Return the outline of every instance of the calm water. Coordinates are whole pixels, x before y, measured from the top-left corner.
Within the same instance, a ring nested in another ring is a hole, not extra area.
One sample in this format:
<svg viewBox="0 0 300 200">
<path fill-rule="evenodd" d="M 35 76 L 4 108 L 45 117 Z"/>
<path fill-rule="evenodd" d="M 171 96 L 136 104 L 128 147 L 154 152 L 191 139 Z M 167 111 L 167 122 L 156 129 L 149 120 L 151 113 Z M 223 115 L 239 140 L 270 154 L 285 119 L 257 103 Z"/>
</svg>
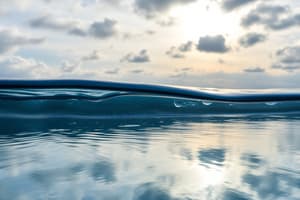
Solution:
<svg viewBox="0 0 300 200">
<path fill-rule="evenodd" d="M 269 117 L 259 115 L 255 116 L 178 118 L 124 119 L 51 118 L 39 118 L 1 117 L 0 122 L 1 126 L 0 139 L 0 199 L 79 199 L 90 200 L 94 199 L 117 200 L 162 200 L 231 199 L 235 200 L 254 199 L 300 199 L 300 119 L 295 115 Z"/>
<path fill-rule="evenodd" d="M 161 86 L 123 84 L 102 82 L 66 81 L 24 81 L 20 82 L 10 81 L 0 81 L 0 200 L 9 200 L 61 199 L 68 200 L 241 200 L 260 199 L 267 200 L 300 199 L 300 92 L 269 91 L 268 94 L 262 93 L 233 94 L 229 91 L 216 93 Z M 120 88 L 116 91 L 99 90 L 98 87 Z M 85 90 L 72 87 L 84 86 Z M 64 85 L 73 88 L 63 89 Z M 96 90 L 87 89 L 97 86 Z"/>
</svg>

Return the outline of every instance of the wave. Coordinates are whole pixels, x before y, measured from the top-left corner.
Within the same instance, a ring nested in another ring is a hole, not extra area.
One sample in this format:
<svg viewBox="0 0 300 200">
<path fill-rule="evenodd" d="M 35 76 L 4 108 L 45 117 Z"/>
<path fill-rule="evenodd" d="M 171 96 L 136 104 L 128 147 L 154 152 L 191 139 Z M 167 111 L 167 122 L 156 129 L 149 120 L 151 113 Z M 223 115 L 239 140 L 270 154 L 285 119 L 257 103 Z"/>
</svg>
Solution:
<svg viewBox="0 0 300 200">
<path fill-rule="evenodd" d="M 162 85 L 140 84 L 97 81 L 79 80 L 0 80 L 0 116 L 21 115 L 30 116 L 75 116 L 102 117 L 106 118 L 113 117 L 143 117 L 182 116 L 188 116 L 211 115 L 220 114 L 227 115 L 265 113 L 300 113 L 300 92 L 288 90 L 227 90 L 207 89 Z"/>
</svg>

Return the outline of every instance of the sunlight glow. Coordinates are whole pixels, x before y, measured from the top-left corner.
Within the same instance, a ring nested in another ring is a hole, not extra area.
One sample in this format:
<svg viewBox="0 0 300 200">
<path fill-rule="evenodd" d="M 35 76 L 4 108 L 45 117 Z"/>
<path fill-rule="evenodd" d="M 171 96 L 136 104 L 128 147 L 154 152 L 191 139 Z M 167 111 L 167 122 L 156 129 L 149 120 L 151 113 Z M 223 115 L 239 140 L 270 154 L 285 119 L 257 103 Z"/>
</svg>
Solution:
<svg viewBox="0 0 300 200">
<path fill-rule="evenodd" d="M 223 11 L 218 7 L 212 4 L 210 8 L 205 6 L 205 0 L 197 3 L 190 5 L 180 9 L 174 9 L 171 14 L 181 19 L 179 25 L 181 29 L 181 33 L 184 38 L 188 40 L 195 39 L 199 39 L 199 36 L 210 35 L 217 35 L 222 33 L 231 37 L 236 37 L 240 34 L 241 30 L 239 23 L 240 23 L 237 13 L 229 13 L 225 15 Z"/>
</svg>

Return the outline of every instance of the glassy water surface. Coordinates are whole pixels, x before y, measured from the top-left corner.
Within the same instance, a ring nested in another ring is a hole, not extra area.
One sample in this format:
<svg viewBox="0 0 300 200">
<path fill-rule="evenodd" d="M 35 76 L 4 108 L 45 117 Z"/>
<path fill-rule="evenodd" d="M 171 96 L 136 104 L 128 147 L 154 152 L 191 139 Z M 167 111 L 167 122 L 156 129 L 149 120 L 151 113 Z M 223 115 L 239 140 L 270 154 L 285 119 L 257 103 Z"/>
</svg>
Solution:
<svg viewBox="0 0 300 200">
<path fill-rule="evenodd" d="M 299 119 L 291 117 L 269 118 L 214 118 L 169 119 L 167 118 L 157 119 L 108 120 L 59 118 L 53 119 L 1 118 L 0 153 L 0 199 L 125 199 L 144 200 L 157 199 L 165 200 L 174 199 L 178 200 L 187 199 L 300 199 L 300 123 Z"/>
<path fill-rule="evenodd" d="M 29 91 L 14 92 L 2 90 L 0 104 L 0 199 L 7 200 L 57 199 L 84 200 L 196 200 L 209 200 L 292 199 L 300 199 L 300 127 L 299 102 L 266 102 L 237 104 L 189 100 L 148 96 L 125 96 L 121 93 L 101 93 L 101 98 L 82 95 L 78 100 L 78 91 L 63 91 L 63 96 L 56 91 L 54 96 L 47 91 L 47 96 L 41 93 Z"/>
</svg>

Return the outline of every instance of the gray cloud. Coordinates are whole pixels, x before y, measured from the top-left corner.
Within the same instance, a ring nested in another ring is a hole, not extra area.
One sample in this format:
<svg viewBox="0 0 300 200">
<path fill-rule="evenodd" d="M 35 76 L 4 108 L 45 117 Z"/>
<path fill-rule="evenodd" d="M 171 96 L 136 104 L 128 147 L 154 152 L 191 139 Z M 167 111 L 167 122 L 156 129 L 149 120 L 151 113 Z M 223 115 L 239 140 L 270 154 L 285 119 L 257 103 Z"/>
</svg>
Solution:
<svg viewBox="0 0 300 200">
<path fill-rule="evenodd" d="M 188 42 L 182 44 L 177 48 L 182 52 L 186 52 L 191 51 L 193 46 L 193 42 L 192 41 L 188 41 Z"/>
<path fill-rule="evenodd" d="M 241 24 L 244 27 L 250 27 L 254 25 L 261 25 L 268 29 L 275 30 L 281 30 L 289 28 L 300 25 L 300 14 L 294 14 L 290 12 L 290 7 L 286 6 L 278 5 L 271 5 L 261 4 L 254 9 L 252 10 L 242 19 Z"/>
<path fill-rule="evenodd" d="M 198 50 L 201 51 L 215 53 L 224 53 L 229 51 L 231 49 L 225 45 L 225 40 L 224 36 L 220 35 L 215 35 L 217 36 L 208 36 L 200 37 L 197 47 Z"/>
<path fill-rule="evenodd" d="M 0 54 L 21 46 L 26 45 L 31 45 L 43 43 L 42 42 L 46 39 L 42 38 L 37 38 L 29 37 L 25 36 L 19 32 L 20 31 L 9 29 L 5 29 L 7 30 L 0 30 Z"/>
<path fill-rule="evenodd" d="M 80 0 L 80 4 L 82 7 L 95 6 L 97 4 L 102 3 L 113 6 L 118 6 L 120 4 L 121 0 Z"/>
<path fill-rule="evenodd" d="M 54 30 L 71 30 L 77 27 L 78 26 L 78 22 L 71 20 L 57 18 L 51 17 L 53 16 L 45 15 L 47 16 L 43 16 L 33 19 L 29 22 L 30 26 L 34 27 L 35 28 L 42 28 Z"/>
<path fill-rule="evenodd" d="M 118 68 L 114 68 L 116 69 L 113 69 L 105 71 L 106 74 L 114 75 L 119 73 L 120 70 Z"/>
<path fill-rule="evenodd" d="M 253 46 L 258 43 L 263 42 L 267 39 L 266 35 L 258 33 L 249 33 L 245 35 L 240 38 L 239 43 L 242 46 L 246 48 L 249 47 Z"/>
<path fill-rule="evenodd" d="M 87 33 L 84 29 L 76 27 L 77 28 L 73 28 L 69 30 L 68 31 L 69 34 L 72 35 L 83 37 L 87 36 Z"/>
<path fill-rule="evenodd" d="M 239 8 L 253 2 L 258 1 L 256 0 L 223 0 L 221 3 L 222 8 L 227 11 L 231 11 L 237 8 Z"/>
<path fill-rule="evenodd" d="M 144 70 L 140 69 L 137 69 L 129 71 L 134 74 L 139 74 L 144 72 Z"/>
<path fill-rule="evenodd" d="M 296 70 L 300 69 L 300 56 L 299 58 L 300 52 L 300 46 L 291 46 L 293 47 L 288 47 L 278 50 L 276 54 L 277 58 L 277 62 L 272 65 L 272 68 L 275 69 L 280 69 L 285 71 L 292 72 Z"/>
<path fill-rule="evenodd" d="M 70 73 L 75 71 L 79 68 L 80 68 L 81 63 L 79 62 L 73 62 L 75 63 L 66 60 L 65 62 L 64 60 L 61 66 L 62 73 L 63 72 Z"/>
<path fill-rule="evenodd" d="M 115 20 L 110 20 L 112 19 L 105 18 L 103 21 L 99 22 L 95 22 L 91 25 L 89 29 L 89 33 L 96 38 L 102 39 L 110 37 L 116 34 L 117 32 L 116 27 L 115 27 L 117 23 Z"/>
<path fill-rule="evenodd" d="M 148 18 L 152 18 L 156 16 L 158 14 L 168 10 L 173 6 L 182 4 L 181 5 L 197 1 L 198 0 L 135 0 L 134 3 L 136 11 L 141 14 L 147 17 Z"/>
<path fill-rule="evenodd" d="M 225 64 L 225 61 L 221 58 L 219 58 L 218 61 L 219 64 Z"/>
<path fill-rule="evenodd" d="M 191 51 L 193 47 L 193 42 L 191 41 L 187 41 L 189 42 L 184 43 L 177 47 L 173 46 L 167 51 L 166 50 L 166 55 L 167 55 L 173 58 L 183 58 L 186 56 L 183 53 Z"/>
<path fill-rule="evenodd" d="M 87 61 L 98 60 L 100 59 L 100 56 L 99 51 L 95 50 L 92 52 L 92 53 L 86 56 L 83 56 L 82 59 L 83 61 Z"/>
<path fill-rule="evenodd" d="M 193 69 L 189 67 L 182 67 L 184 68 L 177 69 L 175 70 L 175 74 L 171 75 L 170 74 L 170 78 L 183 78 L 187 76 L 188 75 L 188 71 L 189 72 Z"/>
<path fill-rule="evenodd" d="M 154 35 L 156 32 L 153 30 L 146 30 L 145 33 L 149 35 Z"/>
<path fill-rule="evenodd" d="M 244 72 L 251 73 L 261 73 L 265 72 L 265 69 L 260 67 L 251 67 L 244 69 Z"/>
<path fill-rule="evenodd" d="M 142 50 L 137 54 L 134 54 L 130 53 L 126 55 L 126 56 L 121 59 L 121 63 L 123 61 L 125 61 L 133 63 L 141 63 L 150 62 L 150 57 L 148 55 L 147 50 L 144 49 Z"/>
<path fill-rule="evenodd" d="M 167 52 L 166 50 L 166 55 L 170 56 L 172 58 L 184 58 L 185 56 L 181 53 L 179 52 L 177 48 L 173 46 L 174 47 L 171 47 Z"/>
<path fill-rule="evenodd" d="M 83 26 L 81 22 L 76 20 L 68 19 L 57 18 L 47 15 L 48 16 L 37 17 L 39 18 L 32 19 L 29 23 L 31 27 L 36 28 L 47 29 L 57 31 L 63 31 L 71 35 L 82 36 L 80 37 L 89 36 L 99 39 L 105 39 L 114 36 L 117 32 L 116 26 L 117 22 L 117 21 L 110 19 L 106 18 L 102 21 L 93 22 L 92 24 L 87 27 L 89 28 L 83 28 Z"/>
</svg>

